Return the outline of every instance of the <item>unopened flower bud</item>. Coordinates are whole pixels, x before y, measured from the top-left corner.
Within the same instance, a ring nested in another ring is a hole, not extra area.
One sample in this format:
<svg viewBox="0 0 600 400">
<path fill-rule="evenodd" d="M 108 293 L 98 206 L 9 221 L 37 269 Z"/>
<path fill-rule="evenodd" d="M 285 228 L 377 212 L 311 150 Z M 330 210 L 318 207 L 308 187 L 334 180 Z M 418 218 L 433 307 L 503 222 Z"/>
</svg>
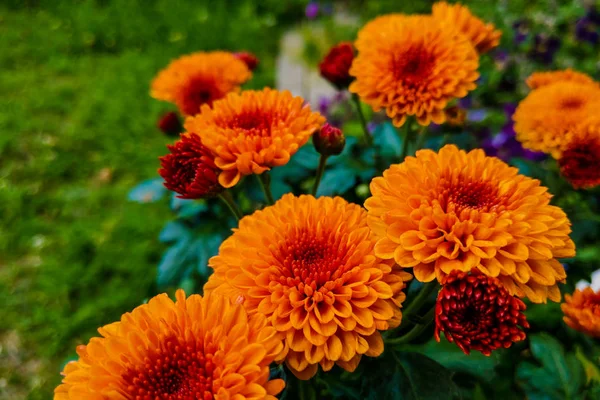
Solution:
<svg viewBox="0 0 600 400">
<path fill-rule="evenodd" d="M 334 127 L 329 124 L 325 124 L 322 128 L 313 135 L 313 143 L 317 152 L 325 156 L 338 155 L 343 151 L 345 144 L 345 137 L 342 131 L 338 128 Z"/>
<path fill-rule="evenodd" d="M 240 60 L 244 62 L 251 71 L 254 71 L 259 63 L 259 59 L 252 53 L 243 51 L 245 52 L 241 52 L 235 53 L 235 56 Z"/>
<path fill-rule="evenodd" d="M 157 125 L 160 130 L 167 136 L 178 136 L 184 130 L 181 122 L 177 113 L 175 112 L 167 112 L 158 120 Z"/>
<path fill-rule="evenodd" d="M 319 66 L 321 76 L 334 85 L 339 90 L 346 89 L 354 79 L 349 73 L 354 57 L 354 50 L 352 44 L 348 42 L 343 42 L 333 47 L 332 47 L 328 53 L 321 62 Z"/>
</svg>

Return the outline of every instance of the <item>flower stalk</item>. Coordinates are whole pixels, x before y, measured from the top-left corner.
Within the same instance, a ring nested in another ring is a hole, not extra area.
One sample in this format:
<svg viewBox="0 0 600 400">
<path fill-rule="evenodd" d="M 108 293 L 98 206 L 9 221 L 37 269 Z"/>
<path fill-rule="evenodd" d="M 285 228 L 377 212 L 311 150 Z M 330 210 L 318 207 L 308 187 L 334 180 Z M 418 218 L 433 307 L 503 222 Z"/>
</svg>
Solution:
<svg viewBox="0 0 600 400">
<path fill-rule="evenodd" d="M 243 218 L 243 214 L 235 202 L 234 198 L 233 197 L 229 191 L 225 191 L 221 193 L 218 196 L 228 208 L 237 220 L 239 220 Z"/>
<path fill-rule="evenodd" d="M 272 205 L 275 203 L 271 190 L 270 184 L 271 182 L 270 176 L 267 171 L 259 175 L 256 175 L 257 179 L 264 194 L 267 204 Z"/>
<path fill-rule="evenodd" d="M 327 155 L 322 154 L 320 157 L 319 164 L 316 173 L 315 181 L 312 188 L 311 194 L 316 197 L 316 194 L 321 180 L 325 170 L 326 164 L 328 157 Z"/>
<path fill-rule="evenodd" d="M 361 126 L 363 130 L 365 144 L 370 147 L 373 143 L 373 139 L 369 131 L 367 124 L 366 119 L 362 110 L 360 100 L 357 94 L 353 93 L 352 98 L 355 105 Z"/>
</svg>

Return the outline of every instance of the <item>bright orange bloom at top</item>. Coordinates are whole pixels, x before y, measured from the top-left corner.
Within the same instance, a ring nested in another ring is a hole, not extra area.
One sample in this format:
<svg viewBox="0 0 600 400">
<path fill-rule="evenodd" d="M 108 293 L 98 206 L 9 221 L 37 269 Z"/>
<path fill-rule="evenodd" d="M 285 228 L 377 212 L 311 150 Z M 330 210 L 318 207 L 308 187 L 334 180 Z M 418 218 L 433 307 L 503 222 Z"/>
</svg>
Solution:
<svg viewBox="0 0 600 400">
<path fill-rule="evenodd" d="M 587 84 L 571 81 L 561 81 L 550 85 L 542 86 L 534 90 L 524 99 L 520 103 L 513 116 L 516 137 L 526 149 L 548 153 L 557 158 L 570 142 L 573 131 L 580 123 L 593 116 L 597 116 L 600 109 L 600 87 L 595 84 Z"/>
<path fill-rule="evenodd" d="M 499 45 L 502 32 L 496 29 L 494 25 L 490 23 L 486 23 L 472 14 L 468 7 L 460 4 L 455 4 L 451 5 L 446 2 L 438 2 L 433 5 L 432 14 L 435 19 L 448 24 L 448 27 L 457 29 L 463 34 L 467 36 L 479 53 L 485 53 Z"/>
<path fill-rule="evenodd" d="M 206 104 L 210 105 L 214 101 L 224 97 L 227 93 L 239 91 L 241 85 L 250 79 L 252 75 L 247 65 L 232 53 L 220 51 L 200 52 L 184 56 L 171 62 L 167 67 L 158 74 L 152 83 L 151 94 L 154 98 L 175 103 L 183 115 L 194 115 L 199 113 L 201 105 Z"/>
<path fill-rule="evenodd" d="M 202 112 L 186 121 L 185 127 L 188 131 L 197 133 L 201 136 L 203 144 L 215 154 L 215 165 L 223 171 L 219 176 L 219 183 L 226 188 L 235 186 L 243 175 L 260 174 L 276 166 L 285 165 L 296 151 L 309 140 L 312 134 L 326 121 L 318 112 L 312 112 L 301 97 L 293 97 L 289 91 L 278 91 L 267 88 L 261 91 L 245 91 L 239 94 L 233 93 L 213 104 L 212 108 L 206 105 L 202 107 Z"/>
<path fill-rule="evenodd" d="M 430 150 L 417 151 L 416 157 L 409 157 L 401 164 L 394 165 L 372 181 L 370 187 L 372 195 L 365 203 L 369 217 L 368 222 L 378 240 L 375 249 L 375 254 L 384 259 L 392 259 L 405 268 L 413 267 L 416 280 L 427 282 L 437 278 L 440 282 L 454 270 L 469 271 L 476 268 L 488 276 L 497 277 L 512 295 L 525 296 L 534 302 L 560 301 L 560 293 L 557 283 L 564 282 L 566 275 L 563 267 L 557 258 L 574 256 L 574 244 L 569 237 L 570 223 L 565 213 L 559 208 L 549 204 L 551 196 L 539 181 L 518 174 L 518 170 L 493 157 L 486 157 L 482 150 L 474 150 L 468 153 L 448 144 L 437 153 Z"/>
<path fill-rule="evenodd" d="M 295 375 L 302 379 L 308 379 L 316 373 L 319 365 L 327 372 L 336 364 L 349 371 L 356 369 L 362 355 L 377 356 L 383 352 L 383 342 L 380 331 L 399 325 L 401 317 L 400 306 L 406 296 L 401 292 L 410 276 L 391 262 L 384 262 L 373 254 L 374 241 L 371 237 L 364 209 L 341 198 L 303 196 L 298 197 L 288 194 L 275 204 L 242 219 L 231 237 L 224 241 L 217 256 L 208 263 L 215 271 L 204 288 L 205 292 L 224 294 L 243 304 L 250 315 L 264 314 L 275 329 L 285 335 L 285 349 L 280 355 Z"/>
<path fill-rule="evenodd" d="M 600 291 L 596 292 L 590 287 L 587 287 L 582 290 L 576 289 L 572 295 L 565 295 L 565 303 L 561 304 L 561 308 L 564 314 L 564 320 L 567 325 L 574 329 L 582 332 L 592 337 L 600 338 Z"/>
<path fill-rule="evenodd" d="M 281 379 L 269 380 L 269 364 L 282 349 L 281 338 L 273 328 L 267 325 L 267 319 L 259 314 L 249 317 L 243 307 L 232 304 L 224 297 L 193 295 L 186 299 L 184 292 L 180 290 L 174 303 L 165 293 L 154 297 L 149 302 L 124 315 L 121 320 L 98 329 L 102 337 L 91 338 L 89 344 L 78 347 L 79 360 L 69 363 L 65 366 L 63 383 L 55 389 L 55 400 L 157 399 L 267 399 L 274 400 L 285 384 Z"/>
<path fill-rule="evenodd" d="M 535 89 L 553 84 L 559 82 L 569 81 L 584 84 L 595 84 L 595 81 L 588 75 L 569 69 L 564 70 L 543 72 L 536 72 L 527 78 L 526 83 L 530 89 Z"/>
<path fill-rule="evenodd" d="M 429 16 L 409 16 L 395 14 L 378 18 L 365 26 L 359 33 L 355 45 L 359 52 L 352 65 L 349 73 L 357 78 L 348 88 L 376 111 L 385 108 L 388 116 L 392 119 L 395 126 L 403 125 L 407 117 L 414 114 L 421 125 L 428 125 L 432 122 L 441 123 L 445 121 L 444 107 L 453 99 L 466 96 L 468 92 L 476 87 L 475 81 L 479 76 L 478 72 L 479 58 L 477 53 L 466 36 L 457 34 L 455 29 L 450 29 Z"/>
</svg>

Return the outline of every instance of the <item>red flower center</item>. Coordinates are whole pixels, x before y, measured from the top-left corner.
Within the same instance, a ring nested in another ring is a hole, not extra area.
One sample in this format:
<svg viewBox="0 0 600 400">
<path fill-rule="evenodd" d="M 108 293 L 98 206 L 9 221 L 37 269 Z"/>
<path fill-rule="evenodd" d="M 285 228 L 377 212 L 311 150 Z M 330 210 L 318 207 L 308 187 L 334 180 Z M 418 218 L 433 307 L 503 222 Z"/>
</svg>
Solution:
<svg viewBox="0 0 600 400">
<path fill-rule="evenodd" d="M 236 116 L 234 120 L 230 126 L 245 130 L 244 135 L 249 136 L 271 137 L 271 127 L 275 116 L 271 113 L 256 111 L 253 112 L 245 112 Z"/>
<path fill-rule="evenodd" d="M 572 98 L 567 98 L 561 101 L 561 108 L 570 110 L 574 110 L 583 106 L 584 102 L 581 98 L 575 97 L 570 97 Z"/>
<path fill-rule="evenodd" d="M 417 84 L 423 81 L 432 71 L 434 64 L 434 56 L 428 52 L 424 51 L 422 47 L 418 46 L 409 49 L 405 52 L 394 56 L 392 63 L 392 68 L 395 79 L 411 84 Z"/>
<path fill-rule="evenodd" d="M 209 345 L 203 350 L 194 340 L 183 344 L 176 338 L 169 338 L 160 350 L 146 356 L 143 367 L 128 370 L 122 377 L 128 385 L 128 393 L 136 399 L 154 399 L 208 400 L 213 398 L 212 388 L 213 382 L 214 365 L 212 361 L 212 355 L 216 349 Z"/>
<path fill-rule="evenodd" d="M 279 250 L 276 256 L 283 267 L 281 271 L 282 275 L 278 280 L 290 286 L 297 286 L 301 283 L 311 286 L 315 291 L 329 281 L 339 278 L 345 271 L 343 267 L 346 263 L 346 254 L 345 247 L 341 244 L 338 236 L 334 234 L 321 233 L 320 237 L 315 237 L 313 232 L 306 230 L 300 230 L 291 234 L 285 244 Z"/>
<path fill-rule="evenodd" d="M 188 84 L 179 100 L 178 105 L 186 115 L 194 115 L 199 113 L 201 105 L 206 104 L 211 105 L 213 101 L 217 100 L 223 97 L 224 95 L 216 86 L 214 82 L 203 79 L 193 79 Z"/>
</svg>

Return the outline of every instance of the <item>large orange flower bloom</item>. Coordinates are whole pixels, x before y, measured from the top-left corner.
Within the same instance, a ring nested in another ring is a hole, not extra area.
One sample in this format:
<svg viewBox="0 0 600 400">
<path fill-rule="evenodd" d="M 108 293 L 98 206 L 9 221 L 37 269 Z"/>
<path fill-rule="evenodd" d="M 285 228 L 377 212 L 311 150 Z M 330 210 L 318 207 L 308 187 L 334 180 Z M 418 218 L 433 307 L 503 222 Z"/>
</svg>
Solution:
<svg viewBox="0 0 600 400">
<path fill-rule="evenodd" d="M 441 21 L 450 28 L 456 28 L 463 34 L 467 36 L 479 53 L 485 53 L 499 45 L 502 32 L 495 29 L 494 25 L 490 23 L 486 23 L 472 14 L 468 7 L 458 4 L 451 5 L 446 2 L 438 2 L 433 5 L 432 12 L 434 19 Z"/>
<path fill-rule="evenodd" d="M 230 94 L 223 99 L 214 103 L 213 107 L 203 106 L 200 114 L 187 120 L 185 126 L 189 132 L 197 132 L 202 138 L 202 142 L 216 155 L 215 164 L 223 171 L 219 176 L 219 183 L 226 188 L 235 186 L 243 175 L 260 174 L 274 167 L 286 164 L 297 150 L 308 141 L 313 133 L 326 121 L 318 112 L 312 112 L 301 97 L 293 97 L 289 91 L 278 91 L 266 88 L 261 91 L 245 91 L 240 94 Z"/>
<path fill-rule="evenodd" d="M 232 53 L 216 51 L 214 52 L 200 52 L 185 56 L 173 61 L 155 77 L 152 83 L 151 94 L 154 98 L 175 103 L 184 115 L 194 115 L 198 113 L 202 104 L 210 104 L 214 101 L 224 97 L 228 92 L 239 91 L 241 85 L 250 79 L 252 75 L 247 65 Z"/>
<path fill-rule="evenodd" d="M 349 73 L 357 78 L 350 86 L 349 90 L 356 94 L 376 111 L 385 108 L 388 116 L 393 119 L 394 126 L 402 126 L 409 115 L 415 115 L 420 125 L 428 125 L 432 121 L 440 124 L 445 121 L 444 107 L 453 99 L 466 96 L 468 92 L 476 87 L 475 81 L 479 75 L 477 71 L 479 63 L 478 55 L 466 36 L 457 34 L 455 29 L 449 29 L 429 16 L 409 16 L 395 14 L 378 18 L 365 26 L 359 33 L 355 44 L 359 52 L 352 65 Z"/>
<path fill-rule="evenodd" d="M 572 295 L 565 295 L 565 303 L 561 304 L 561 308 L 564 314 L 564 320 L 567 325 L 574 329 L 582 332 L 592 337 L 600 338 L 600 291 L 595 292 L 591 287 L 587 287 L 582 290 L 576 289 Z"/>
<path fill-rule="evenodd" d="M 79 360 L 65 365 L 63 383 L 55 389 L 55 400 L 166 399 L 276 399 L 275 395 L 283 389 L 285 383 L 279 379 L 269 381 L 269 365 L 282 348 L 281 339 L 275 330 L 267 324 L 266 318 L 259 314 L 249 317 L 242 306 L 233 304 L 228 300 L 220 296 L 201 297 L 195 294 L 187 298 L 180 289 L 175 303 L 165 294 L 158 295 L 145 304 L 122 316 L 121 321 L 99 328 L 102 337 L 92 338 L 87 346 L 83 345 L 78 347 Z"/>
<path fill-rule="evenodd" d="M 243 303 L 250 315 L 264 314 L 276 329 L 284 334 L 285 349 L 280 356 L 296 376 L 306 380 L 316 373 L 319 365 L 327 372 L 336 364 L 349 371 L 354 371 L 362 355 L 377 356 L 383 351 L 383 342 L 379 331 L 399 325 L 401 317 L 400 306 L 405 297 L 402 290 L 410 276 L 391 262 L 384 262 L 373 255 L 374 240 L 371 239 L 364 209 L 341 198 L 303 196 L 298 197 L 288 194 L 275 204 L 242 219 L 239 227 L 222 245 L 218 255 L 210 260 L 209 265 L 215 270 L 203 290 L 224 294 Z"/>
<path fill-rule="evenodd" d="M 401 164 L 392 165 L 384 174 L 371 182 L 372 196 L 365 201 L 369 217 L 369 225 L 378 239 L 374 254 L 384 259 L 393 259 L 403 267 L 414 267 L 415 278 L 426 283 L 437 278 L 440 282 L 454 270 L 469 271 L 476 268 L 488 276 L 497 277 L 512 295 L 525 296 L 534 302 L 559 301 L 561 295 L 556 283 L 565 281 L 566 276 L 563 266 L 555 258 L 574 256 L 574 244 L 569 237 L 570 223 L 565 213 L 559 208 L 549 204 L 551 196 L 539 181 L 518 174 L 518 170 L 493 157 L 486 157 L 482 150 L 474 150 L 468 153 L 448 144 L 437 153 L 430 150 L 418 151 L 416 157 L 409 157 Z"/>
<path fill-rule="evenodd" d="M 521 101 L 513 117 L 515 124 L 516 138 L 528 149 L 552 154 L 556 159 L 566 147 L 571 140 L 572 132 L 577 125 L 591 116 L 597 115 L 600 108 L 600 88 L 594 84 L 587 84 L 571 81 L 561 81 L 550 85 L 542 86 L 532 91 L 525 99 Z"/>
<path fill-rule="evenodd" d="M 572 70 L 571 68 L 564 70 L 541 72 L 537 72 L 528 77 L 526 81 L 527 86 L 531 89 L 535 89 L 553 84 L 559 82 L 569 81 L 584 84 L 596 84 L 593 78 L 585 74 Z"/>
</svg>

